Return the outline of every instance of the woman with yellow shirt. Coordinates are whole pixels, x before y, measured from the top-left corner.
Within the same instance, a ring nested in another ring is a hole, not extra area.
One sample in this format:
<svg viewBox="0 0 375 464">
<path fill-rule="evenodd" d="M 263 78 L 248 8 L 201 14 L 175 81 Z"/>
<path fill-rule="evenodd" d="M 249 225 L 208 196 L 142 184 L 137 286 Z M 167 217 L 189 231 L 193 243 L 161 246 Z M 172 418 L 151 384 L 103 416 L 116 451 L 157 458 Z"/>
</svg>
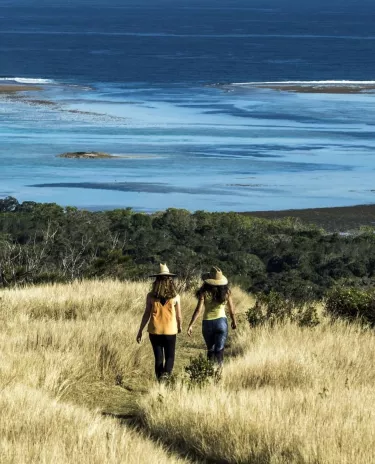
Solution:
<svg viewBox="0 0 375 464">
<path fill-rule="evenodd" d="M 166 264 L 160 264 L 160 272 L 151 276 L 156 278 L 153 284 L 151 292 L 147 294 L 146 305 L 137 337 L 137 342 L 140 343 L 142 339 L 142 332 L 147 323 L 150 341 L 153 349 L 155 360 L 155 373 L 158 380 L 171 374 L 173 369 L 175 356 L 176 338 L 176 334 L 181 332 L 182 328 L 182 321 L 180 301 L 180 297 L 177 292 L 173 279 L 176 274 L 170 273 Z"/>
<path fill-rule="evenodd" d="M 193 325 L 204 307 L 204 311 L 202 329 L 203 336 L 207 347 L 207 356 L 209 360 L 216 362 L 221 366 L 223 362 L 225 344 L 228 334 L 228 325 L 226 313 L 226 308 L 228 309 L 231 319 L 231 325 L 232 329 L 236 329 L 237 325 L 236 323 L 235 312 L 230 290 L 228 286 L 228 280 L 219 268 L 213 267 L 209 273 L 202 276 L 204 283 L 197 293 L 198 303 L 188 329 L 188 335 L 191 336 Z"/>
</svg>

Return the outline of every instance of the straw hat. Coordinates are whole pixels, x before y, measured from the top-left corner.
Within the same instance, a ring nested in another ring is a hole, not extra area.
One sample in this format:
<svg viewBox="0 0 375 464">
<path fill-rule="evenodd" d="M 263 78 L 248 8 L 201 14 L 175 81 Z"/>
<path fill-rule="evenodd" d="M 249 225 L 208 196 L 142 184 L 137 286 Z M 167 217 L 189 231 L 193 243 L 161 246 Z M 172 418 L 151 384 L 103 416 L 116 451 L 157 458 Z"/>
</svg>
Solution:
<svg viewBox="0 0 375 464">
<path fill-rule="evenodd" d="M 166 264 L 161 264 L 160 262 L 160 272 L 156 274 L 150 275 L 150 277 L 165 276 L 176 276 L 176 274 L 170 273 L 169 269 Z"/>
<path fill-rule="evenodd" d="M 218 286 L 222 285 L 226 285 L 228 284 L 228 280 L 223 274 L 220 268 L 213 266 L 215 267 L 212 267 L 209 273 L 202 274 L 202 278 L 205 283 L 212 285 Z"/>
</svg>

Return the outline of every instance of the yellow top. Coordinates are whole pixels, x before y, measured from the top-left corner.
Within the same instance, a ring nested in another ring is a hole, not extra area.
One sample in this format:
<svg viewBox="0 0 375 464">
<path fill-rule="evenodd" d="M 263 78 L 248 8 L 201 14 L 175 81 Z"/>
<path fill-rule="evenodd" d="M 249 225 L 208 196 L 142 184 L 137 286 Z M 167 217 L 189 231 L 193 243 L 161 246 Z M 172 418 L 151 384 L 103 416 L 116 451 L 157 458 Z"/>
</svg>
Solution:
<svg viewBox="0 0 375 464">
<path fill-rule="evenodd" d="M 224 317 L 226 317 L 226 313 L 225 310 L 227 305 L 227 301 L 222 302 L 224 303 L 219 303 L 215 301 L 213 301 L 211 297 L 206 295 L 205 294 L 204 301 L 205 309 L 203 317 L 203 320 L 212 320 Z"/>
<path fill-rule="evenodd" d="M 179 294 L 173 298 L 166 301 L 164 305 L 157 299 L 151 296 L 151 313 L 150 320 L 148 326 L 148 331 L 150 334 L 163 335 L 174 335 L 178 333 L 177 321 L 176 316 L 176 310 L 175 308 L 180 299 Z"/>
</svg>

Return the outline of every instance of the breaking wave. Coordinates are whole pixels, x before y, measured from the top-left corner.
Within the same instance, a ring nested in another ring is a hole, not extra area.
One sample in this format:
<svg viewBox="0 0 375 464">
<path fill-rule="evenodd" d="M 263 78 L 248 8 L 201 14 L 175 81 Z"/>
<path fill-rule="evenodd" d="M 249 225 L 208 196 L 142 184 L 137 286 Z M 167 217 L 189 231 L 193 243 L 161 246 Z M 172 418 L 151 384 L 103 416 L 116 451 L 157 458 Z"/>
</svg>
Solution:
<svg viewBox="0 0 375 464">
<path fill-rule="evenodd" d="M 9 77 L 0 77 L 0 82 L 4 81 L 11 82 L 15 82 L 23 84 L 52 84 L 56 82 L 50 79 L 34 78 Z"/>
</svg>

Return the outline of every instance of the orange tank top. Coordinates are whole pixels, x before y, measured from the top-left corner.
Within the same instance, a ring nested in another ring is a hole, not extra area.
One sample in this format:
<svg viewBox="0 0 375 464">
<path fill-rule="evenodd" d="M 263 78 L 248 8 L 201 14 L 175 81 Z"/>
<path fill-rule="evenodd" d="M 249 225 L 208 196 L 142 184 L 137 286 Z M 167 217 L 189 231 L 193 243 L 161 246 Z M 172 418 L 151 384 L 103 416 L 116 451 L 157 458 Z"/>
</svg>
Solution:
<svg viewBox="0 0 375 464">
<path fill-rule="evenodd" d="M 167 300 L 164 305 L 158 300 L 154 298 L 151 299 L 151 306 L 152 304 L 150 320 L 148 326 L 148 331 L 150 334 L 163 335 L 174 335 L 178 333 L 175 305 L 176 305 L 178 296 L 177 297 Z"/>
</svg>

